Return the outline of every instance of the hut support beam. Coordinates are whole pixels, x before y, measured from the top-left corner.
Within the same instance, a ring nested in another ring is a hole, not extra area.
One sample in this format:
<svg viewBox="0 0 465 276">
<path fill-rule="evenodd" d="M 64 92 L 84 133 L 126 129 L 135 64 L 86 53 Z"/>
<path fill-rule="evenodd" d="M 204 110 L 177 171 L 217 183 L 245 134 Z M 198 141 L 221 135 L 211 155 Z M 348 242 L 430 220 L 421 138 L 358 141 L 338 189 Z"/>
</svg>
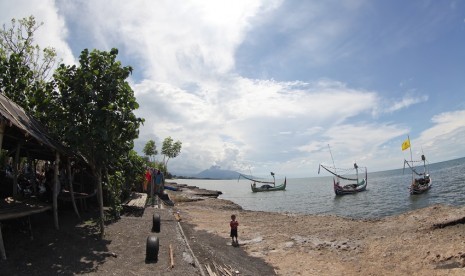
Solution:
<svg viewBox="0 0 465 276">
<path fill-rule="evenodd" d="M 58 192 L 59 176 L 58 178 L 59 168 L 60 156 L 58 152 L 56 152 L 55 166 L 54 169 L 53 198 L 53 208 L 55 227 L 58 231 L 59 229 L 58 216 L 58 204 L 57 199 L 59 191 Z"/>
</svg>

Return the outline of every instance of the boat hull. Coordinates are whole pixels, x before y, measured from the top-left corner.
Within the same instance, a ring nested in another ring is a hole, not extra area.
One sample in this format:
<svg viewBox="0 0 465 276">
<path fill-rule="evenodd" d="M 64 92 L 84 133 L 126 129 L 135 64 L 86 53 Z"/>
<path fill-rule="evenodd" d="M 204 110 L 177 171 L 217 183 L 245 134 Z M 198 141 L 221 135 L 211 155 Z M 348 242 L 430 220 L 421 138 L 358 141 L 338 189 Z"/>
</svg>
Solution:
<svg viewBox="0 0 465 276">
<path fill-rule="evenodd" d="M 287 180 L 285 179 L 284 183 L 278 186 L 264 185 L 262 185 L 261 187 L 257 187 L 254 182 L 251 185 L 252 192 L 265 192 L 276 191 L 285 190 Z"/>
<path fill-rule="evenodd" d="M 414 180 L 410 188 L 410 193 L 411 195 L 420 194 L 427 192 L 432 186 L 432 181 L 431 177 L 426 178 L 428 179 L 422 178 L 418 178 Z"/>
<path fill-rule="evenodd" d="M 367 179 L 361 179 L 363 180 L 359 183 L 349 184 L 348 185 L 340 186 L 340 183 L 333 179 L 334 191 L 336 195 L 340 195 L 353 194 L 361 192 L 366 190 L 367 184 Z"/>
</svg>

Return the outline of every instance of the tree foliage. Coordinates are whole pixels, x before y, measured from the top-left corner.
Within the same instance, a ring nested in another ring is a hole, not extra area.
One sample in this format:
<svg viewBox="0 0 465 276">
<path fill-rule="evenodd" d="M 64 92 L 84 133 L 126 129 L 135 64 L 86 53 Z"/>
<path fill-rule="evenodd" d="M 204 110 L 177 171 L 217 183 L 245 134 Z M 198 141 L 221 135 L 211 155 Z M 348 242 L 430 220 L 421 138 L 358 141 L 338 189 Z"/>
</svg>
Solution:
<svg viewBox="0 0 465 276">
<path fill-rule="evenodd" d="M 164 164 L 166 169 L 167 169 L 167 165 L 170 158 L 174 158 L 178 156 L 181 150 L 182 144 L 180 141 L 177 141 L 175 143 L 171 137 L 167 137 L 163 142 L 162 147 L 162 153 L 164 156 Z"/>
<path fill-rule="evenodd" d="M 138 135 L 138 129 L 143 120 L 136 117 L 133 111 L 139 107 L 135 99 L 133 91 L 126 80 L 132 72 L 132 68 L 128 66 L 124 67 L 116 60 L 118 49 L 113 49 L 109 52 L 94 50 L 90 52 L 86 49 L 81 52 L 79 66 L 70 66 L 60 65 L 55 75 L 55 80 L 61 95 L 59 102 L 60 106 L 56 111 L 63 120 L 57 121 L 56 130 L 61 129 L 61 136 L 69 145 L 83 153 L 95 168 L 101 168 L 105 165 L 113 165 L 121 155 L 127 154 L 133 147 L 133 141 Z"/>
<path fill-rule="evenodd" d="M 50 103 L 53 92 L 53 83 L 47 79 L 57 60 L 56 51 L 52 48 L 46 48 L 42 50 L 39 46 L 34 44 L 34 33 L 43 23 L 38 24 L 32 16 L 18 20 L 12 19 L 10 28 L 3 24 L 3 29 L 0 30 L 0 87 L 2 92 L 9 98 L 40 120 L 47 119 L 46 113 L 50 107 Z"/>
<path fill-rule="evenodd" d="M 133 148 L 133 141 L 137 138 L 139 126 L 144 120 L 136 117 L 133 111 L 139 107 L 135 99 L 133 91 L 126 80 L 132 72 L 132 67 L 124 66 L 116 59 L 119 50 L 113 49 L 109 52 L 96 50 L 90 51 L 86 49 L 81 52 L 79 65 L 68 66 L 61 64 L 54 75 L 60 94 L 56 102 L 57 108 L 51 110 L 53 117 L 62 118 L 55 121 L 54 129 L 60 132 L 60 136 L 70 147 L 84 155 L 90 166 L 98 184 L 101 207 L 101 235 L 104 233 L 103 220 L 104 222 L 102 191 L 102 183 L 103 169 L 108 174 L 109 168 L 117 167 L 122 156 L 127 156 Z M 117 179 L 119 184 L 119 178 L 112 178 L 108 175 L 107 180 Z M 119 193 L 113 192 L 114 197 Z"/>
<path fill-rule="evenodd" d="M 149 140 L 145 145 L 143 151 L 145 155 L 145 156 L 149 157 L 149 160 L 152 161 L 153 161 L 153 156 L 158 154 L 158 150 L 157 152 L 156 147 L 155 141 L 151 140 Z"/>
<path fill-rule="evenodd" d="M 2 28 L 0 31 L 0 56 L 7 57 L 13 54 L 19 55 L 21 65 L 29 67 L 32 72 L 32 78 L 38 81 L 46 80 L 50 77 L 51 73 L 57 62 L 57 56 L 56 51 L 53 47 L 48 47 L 41 49 L 38 44 L 34 44 L 34 33 L 44 24 L 43 22 L 37 23 L 33 15 L 18 20 L 14 19 L 11 20 L 11 26 L 7 27 L 4 23 Z"/>
</svg>

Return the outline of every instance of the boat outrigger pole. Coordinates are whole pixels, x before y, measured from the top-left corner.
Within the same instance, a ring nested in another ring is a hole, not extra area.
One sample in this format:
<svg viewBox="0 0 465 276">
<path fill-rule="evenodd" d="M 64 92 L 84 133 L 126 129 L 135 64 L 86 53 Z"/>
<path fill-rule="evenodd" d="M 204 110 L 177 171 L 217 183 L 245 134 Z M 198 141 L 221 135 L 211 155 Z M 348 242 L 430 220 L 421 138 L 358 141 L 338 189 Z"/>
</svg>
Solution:
<svg viewBox="0 0 465 276">
<path fill-rule="evenodd" d="M 356 162 L 354 162 L 354 167 L 356 171 L 357 185 L 359 183 L 358 170 L 358 164 L 357 166 Z"/>
<path fill-rule="evenodd" d="M 413 159 L 411 145 L 409 136 L 408 134 L 409 147 L 411 159 L 411 163 L 413 167 Z M 414 181 L 414 175 L 412 172 L 412 184 Z"/>
</svg>

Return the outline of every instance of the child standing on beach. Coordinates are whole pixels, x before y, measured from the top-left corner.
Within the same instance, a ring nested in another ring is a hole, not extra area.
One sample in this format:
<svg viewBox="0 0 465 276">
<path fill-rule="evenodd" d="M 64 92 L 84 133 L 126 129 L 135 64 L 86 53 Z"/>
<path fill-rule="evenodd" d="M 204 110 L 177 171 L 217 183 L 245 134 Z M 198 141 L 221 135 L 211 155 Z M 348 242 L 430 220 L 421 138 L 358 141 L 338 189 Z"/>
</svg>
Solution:
<svg viewBox="0 0 465 276">
<path fill-rule="evenodd" d="M 234 215 L 231 215 L 231 219 L 230 226 L 231 230 L 230 232 L 230 236 L 232 239 L 232 245 L 238 245 L 238 238 L 237 240 L 238 234 L 238 228 L 239 224 L 237 220 L 236 219 L 236 215 L 232 214 Z"/>
</svg>

